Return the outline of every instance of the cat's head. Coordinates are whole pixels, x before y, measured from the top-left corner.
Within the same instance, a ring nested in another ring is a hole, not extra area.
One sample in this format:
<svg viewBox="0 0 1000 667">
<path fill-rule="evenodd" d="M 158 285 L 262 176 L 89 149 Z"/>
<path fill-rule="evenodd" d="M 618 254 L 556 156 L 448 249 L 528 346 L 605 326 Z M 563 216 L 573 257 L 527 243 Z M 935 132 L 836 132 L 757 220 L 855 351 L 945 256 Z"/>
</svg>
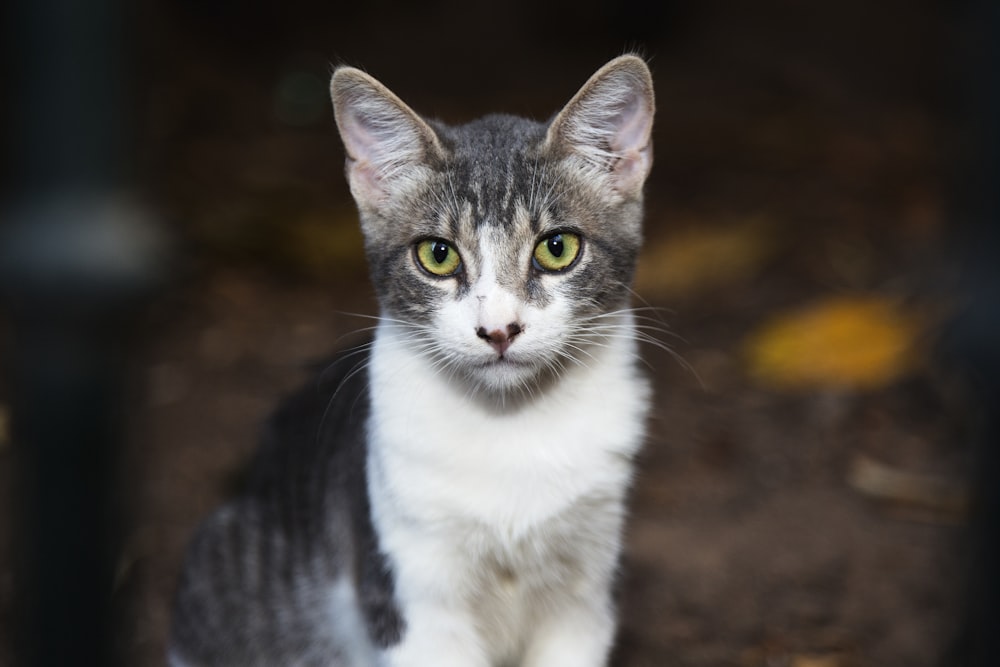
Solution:
<svg viewBox="0 0 1000 667">
<path fill-rule="evenodd" d="M 444 371 L 479 388 L 503 392 L 524 385 L 575 363 L 586 363 L 592 349 L 620 334 L 615 313 L 626 307 L 641 239 L 642 187 L 652 163 L 650 138 L 654 108 L 652 81 L 646 64 L 636 56 L 621 56 L 601 68 L 551 121 L 544 123 L 508 116 L 491 116 L 457 127 L 422 119 L 382 84 L 357 69 L 342 67 L 334 72 L 331 88 L 336 119 L 347 153 L 347 178 L 359 209 L 368 260 L 384 316 L 411 329 L 414 350 L 433 359 Z"/>
</svg>

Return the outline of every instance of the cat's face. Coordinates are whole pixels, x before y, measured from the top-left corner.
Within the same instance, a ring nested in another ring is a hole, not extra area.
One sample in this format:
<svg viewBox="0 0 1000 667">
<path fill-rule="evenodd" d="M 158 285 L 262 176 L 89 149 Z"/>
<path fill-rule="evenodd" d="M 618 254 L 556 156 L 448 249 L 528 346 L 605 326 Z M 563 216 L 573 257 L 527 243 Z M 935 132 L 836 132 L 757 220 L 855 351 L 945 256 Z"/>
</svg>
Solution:
<svg viewBox="0 0 1000 667">
<path fill-rule="evenodd" d="M 409 327 L 413 351 L 431 358 L 440 370 L 477 388 L 502 392 L 528 385 L 569 365 L 586 363 L 592 347 L 616 335 L 616 312 L 625 307 L 641 238 L 641 188 L 651 163 L 649 140 L 654 102 L 649 74 L 641 60 L 627 56 L 613 61 L 599 71 L 549 125 L 507 116 L 490 116 L 458 128 L 426 123 L 375 80 L 354 69 L 338 69 L 332 87 L 337 118 L 348 153 L 348 176 L 360 211 L 367 253 L 384 316 Z"/>
</svg>

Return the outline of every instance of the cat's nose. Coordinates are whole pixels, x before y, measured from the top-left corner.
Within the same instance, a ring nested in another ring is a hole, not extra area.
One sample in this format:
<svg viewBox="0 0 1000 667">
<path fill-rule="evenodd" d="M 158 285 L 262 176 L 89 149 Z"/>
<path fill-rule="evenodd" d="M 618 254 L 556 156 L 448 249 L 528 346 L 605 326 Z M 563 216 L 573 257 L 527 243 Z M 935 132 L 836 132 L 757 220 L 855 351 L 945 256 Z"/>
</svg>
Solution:
<svg viewBox="0 0 1000 667">
<path fill-rule="evenodd" d="M 490 343 L 500 356 L 503 356 L 506 351 L 512 343 L 514 338 L 522 332 L 523 328 L 519 323 L 509 323 L 505 331 L 498 328 L 488 332 L 485 327 L 479 327 L 476 332 L 478 337 Z"/>
</svg>

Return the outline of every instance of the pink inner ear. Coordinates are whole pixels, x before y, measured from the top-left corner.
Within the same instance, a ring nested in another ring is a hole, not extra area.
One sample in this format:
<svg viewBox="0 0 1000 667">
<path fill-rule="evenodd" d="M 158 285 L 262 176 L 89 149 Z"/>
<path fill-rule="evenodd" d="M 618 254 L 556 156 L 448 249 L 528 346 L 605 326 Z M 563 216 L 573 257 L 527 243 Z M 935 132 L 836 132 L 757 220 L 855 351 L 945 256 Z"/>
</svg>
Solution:
<svg viewBox="0 0 1000 667">
<path fill-rule="evenodd" d="M 374 161 L 377 138 L 357 119 L 356 115 L 352 113 L 341 120 L 341 134 L 350 159 L 360 163 L 370 163 Z"/>
<path fill-rule="evenodd" d="M 349 159 L 348 164 L 349 182 L 352 193 L 357 201 L 373 202 L 383 199 L 386 193 L 383 188 L 376 170 L 369 162 Z"/>
<path fill-rule="evenodd" d="M 614 179 L 617 189 L 621 191 L 627 191 L 641 186 L 647 175 L 651 164 L 651 150 L 648 146 L 640 151 L 631 150 L 624 153 L 615 163 L 613 169 Z"/>
<path fill-rule="evenodd" d="M 652 118 L 640 95 L 632 95 L 619 113 L 615 123 L 616 131 L 611 141 L 611 148 L 614 152 L 626 154 L 644 149 L 648 143 Z"/>
<path fill-rule="evenodd" d="M 374 135 L 352 112 L 341 119 L 341 133 L 348 156 L 348 165 L 349 181 L 352 192 L 359 201 L 374 201 L 382 198 L 384 194 L 379 181 L 377 162 L 378 156 L 377 152 L 378 140 Z"/>
<path fill-rule="evenodd" d="M 652 116 L 641 95 L 632 95 L 620 111 L 615 121 L 616 130 L 610 142 L 610 149 L 619 156 L 613 167 L 613 177 L 616 189 L 620 191 L 627 191 L 639 188 L 645 179 L 651 166 L 652 154 L 650 143 Z"/>
</svg>

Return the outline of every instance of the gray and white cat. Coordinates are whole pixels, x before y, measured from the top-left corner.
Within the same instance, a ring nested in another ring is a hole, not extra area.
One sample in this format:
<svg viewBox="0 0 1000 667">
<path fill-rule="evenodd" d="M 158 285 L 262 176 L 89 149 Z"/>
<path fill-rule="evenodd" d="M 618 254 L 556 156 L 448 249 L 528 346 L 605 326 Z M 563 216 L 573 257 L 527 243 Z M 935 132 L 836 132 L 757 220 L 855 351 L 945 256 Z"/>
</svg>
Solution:
<svg viewBox="0 0 1000 667">
<path fill-rule="evenodd" d="M 336 119 L 347 153 L 347 176 L 360 213 L 367 255 L 381 310 L 373 341 L 335 361 L 325 386 L 307 388 L 287 401 L 274 418 L 245 493 L 207 519 L 190 547 L 175 602 L 169 652 L 171 665 L 324 665 L 405 667 L 604 666 L 616 631 L 613 592 L 634 457 L 643 438 L 650 387 L 636 369 L 638 333 L 628 296 L 641 240 L 642 187 L 651 166 L 652 81 L 645 63 L 635 56 L 622 56 L 602 67 L 549 123 L 495 114 L 456 128 L 421 118 L 383 85 L 357 68 L 337 68 L 331 86 Z"/>
</svg>

